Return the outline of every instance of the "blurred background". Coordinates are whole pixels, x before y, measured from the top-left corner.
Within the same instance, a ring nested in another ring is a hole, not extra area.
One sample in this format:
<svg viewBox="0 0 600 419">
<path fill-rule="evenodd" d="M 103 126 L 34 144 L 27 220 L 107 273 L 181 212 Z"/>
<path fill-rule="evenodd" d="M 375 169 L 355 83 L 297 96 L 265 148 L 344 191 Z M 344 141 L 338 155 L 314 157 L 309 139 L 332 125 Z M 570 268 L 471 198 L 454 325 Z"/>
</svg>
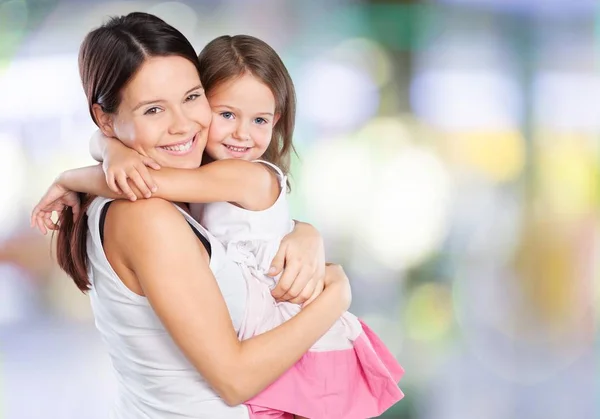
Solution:
<svg viewBox="0 0 600 419">
<path fill-rule="evenodd" d="M 343 264 L 352 279 L 354 297 L 352 309 L 378 332 L 407 370 L 401 384 L 406 396 L 384 418 L 423 419 L 590 419 L 600 417 L 600 396 L 597 364 L 599 279 L 600 57 L 600 5 L 594 0 L 493 0 L 367 1 L 329 0 L 124 1 L 0 0 L 0 419 L 70 418 L 106 418 L 114 392 L 114 380 L 107 352 L 94 327 L 87 299 L 54 264 L 50 239 L 29 228 L 30 210 L 61 170 L 91 164 L 87 141 L 96 128 L 90 120 L 77 69 L 77 49 L 85 34 L 111 16 L 138 10 L 156 14 L 182 31 L 198 50 L 218 35 L 247 33 L 264 39 L 280 53 L 296 84 L 299 108 L 295 138 L 299 156 L 294 162 L 291 199 L 295 218 L 313 223 L 324 234 L 328 259 Z"/>
</svg>

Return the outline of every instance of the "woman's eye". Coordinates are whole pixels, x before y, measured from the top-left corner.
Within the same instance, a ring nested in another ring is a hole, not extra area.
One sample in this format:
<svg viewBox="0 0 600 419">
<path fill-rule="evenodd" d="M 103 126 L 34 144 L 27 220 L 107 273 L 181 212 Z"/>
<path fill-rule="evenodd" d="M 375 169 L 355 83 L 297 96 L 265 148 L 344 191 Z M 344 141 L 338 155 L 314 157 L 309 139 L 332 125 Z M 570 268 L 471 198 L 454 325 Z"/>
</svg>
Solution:
<svg viewBox="0 0 600 419">
<path fill-rule="evenodd" d="M 200 97 L 202 95 L 195 93 L 194 94 L 190 94 L 186 99 L 186 101 L 192 101 Z"/>
<path fill-rule="evenodd" d="M 228 119 L 232 119 L 234 115 L 233 114 L 232 112 L 223 112 L 220 114 L 223 118 Z"/>
<path fill-rule="evenodd" d="M 151 107 L 153 108 L 150 108 L 143 113 L 146 115 L 150 115 L 159 113 L 161 111 L 160 108 L 156 107 Z"/>
<path fill-rule="evenodd" d="M 266 124 L 268 121 L 266 119 L 262 118 L 256 118 L 255 121 L 255 123 L 262 125 L 262 124 Z"/>
</svg>

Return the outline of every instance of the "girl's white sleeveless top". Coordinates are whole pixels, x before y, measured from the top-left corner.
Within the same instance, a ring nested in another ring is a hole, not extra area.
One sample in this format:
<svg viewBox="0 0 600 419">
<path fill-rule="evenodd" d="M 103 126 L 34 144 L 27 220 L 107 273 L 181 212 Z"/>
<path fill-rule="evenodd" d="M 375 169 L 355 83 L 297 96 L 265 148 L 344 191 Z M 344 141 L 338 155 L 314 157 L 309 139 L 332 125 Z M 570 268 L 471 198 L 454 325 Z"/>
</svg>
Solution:
<svg viewBox="0 0 600 419">
<path fill-rule="evenodd" d="M 264 210 L 258 211 L 247 210 L 228 202 L 216 202 L 205 204 L 190 204 L 190 210 L 195 219 L 200 220 L 203 226 L 226 247 L 228 258 L 250 268 L 256 275 L 267 274 L 273 259 L 277 252 L 284 236 L 293 231 L 294 223 L 291 217 L 289 205 L 287 199 L 287 178 L 279 168 L 271 163 L 259 159 L 253 162 L 263 164 L 271 168 L 277 175 L 279 181 L 280 191 L 279 196 L 272 206 Z M 271 279 L 267 282 L 274 286 L 275 282 Z"/>
<path fill-rule="evenodd" d="M 111 414 L 111 419 L 245 419 L 249 418 L 246 406 L 229 407 L 224 403 L 182 353 L 162 324 L 145 297 L 135 294 L 125 286 L 113 270 L 104 253 L 99 231 L 102 208 L 111 200 L 104 198 L 96 198 L 87 211 L 89 232 L 87 238 L 88 272 L 92 287 L 89 293 L 96 325 L 107 345 L 119 386 L 117 399 Z M 246 300 L 246 285 L 238 264 L 227 258 L 225 250 L 221 243 L 217 240 L 183 210 L 177 207 L 189 223 L 210 241 L 211 247 L 210 267 L 216 278 L 236 330 L 240 327 L 244 313 Z"/>
</svg>

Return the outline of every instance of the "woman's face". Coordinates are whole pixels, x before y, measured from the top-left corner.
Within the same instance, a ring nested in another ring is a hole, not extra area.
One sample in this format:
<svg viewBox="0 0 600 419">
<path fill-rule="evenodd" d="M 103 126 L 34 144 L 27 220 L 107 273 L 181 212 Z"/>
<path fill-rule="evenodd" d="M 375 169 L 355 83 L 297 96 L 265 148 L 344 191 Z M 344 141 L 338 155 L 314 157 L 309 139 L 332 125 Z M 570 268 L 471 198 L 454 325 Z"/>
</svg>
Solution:
<svg viewBox="0 0 600 419">
<path fill-rule="evenodd" d="M 200 166 L 212 115 L 196 69 L 187 59 L 177 56 L 148 58 L 131 81 L 123 88 L 121 102 L 116 114 L 110 116 L 110 129 L 112 133 L 104 133 L 118 138 L 127 146 L 156 161 L 160 166 L 179 168 L 196 168 Z"/>
</svg>

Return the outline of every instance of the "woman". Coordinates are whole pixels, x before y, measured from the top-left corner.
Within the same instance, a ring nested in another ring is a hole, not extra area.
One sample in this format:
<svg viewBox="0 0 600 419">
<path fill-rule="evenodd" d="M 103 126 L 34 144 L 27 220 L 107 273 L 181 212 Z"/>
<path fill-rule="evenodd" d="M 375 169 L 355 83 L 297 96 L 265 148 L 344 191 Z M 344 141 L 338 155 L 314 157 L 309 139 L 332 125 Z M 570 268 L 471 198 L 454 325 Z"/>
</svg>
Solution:
<svg viewBox="0 0 600 419">
<path fill-rule="evenodd" d="M 295 317 L 273 330 L 242 342 L 238 341 L 236 333 L 244 311 L 246 289 L 242 275 L 235 262 L 227 260 L 223 246 L 189 216 L 186 206 L 155 199 L 132 202 L 97 198 L 81 203 L 86 215 L 75 219 L 69 208 L 62 212 L 59 225 L 57 256 L 61 267 L 73 278 L 80 289 L 89 291 L 97 326 L 108 346 L 120 387 L 112 418 L 246 418 L 250 415 L 243 402 L 260 392 L 285 372 L 325 333 L 349 306 L 350 294 L 347 278 L 339 267 L 327 266 L 324 291 Z M 79 61 L 82 82 L 94 121 L 105 135 L 118 138 L 126 145 L 166 167 L 193 168 L 200 165 L 211 115 L 200 81 L 197 58 L 192 47 L 182 34 L 156 17 L 139 12 L 113 19 L 87 36 L 81 47 Z M 59 208 L 66 201 L 58 199 Z"/>
</svg>

